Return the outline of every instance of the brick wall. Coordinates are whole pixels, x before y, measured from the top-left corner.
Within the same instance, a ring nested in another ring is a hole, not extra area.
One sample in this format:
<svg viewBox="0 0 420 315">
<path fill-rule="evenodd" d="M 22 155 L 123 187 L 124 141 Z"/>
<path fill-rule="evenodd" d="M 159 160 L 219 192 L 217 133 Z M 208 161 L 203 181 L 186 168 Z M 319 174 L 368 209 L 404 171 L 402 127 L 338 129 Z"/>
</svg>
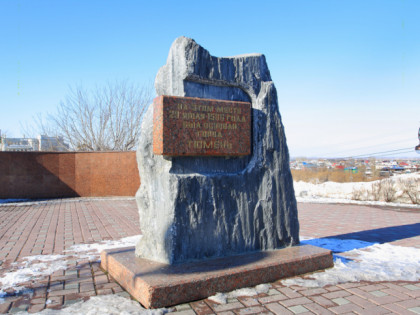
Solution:
<svg viewBox="0 0 420 315">
<path fill-rule="evenodd" d="M 0 152 L 0 198 L 42 198 L 87 196 L 134 196 L 140 185 L 140 181 L 135 152 L 68 152 L 64 153 L 40 152 Z"/>
</svg>

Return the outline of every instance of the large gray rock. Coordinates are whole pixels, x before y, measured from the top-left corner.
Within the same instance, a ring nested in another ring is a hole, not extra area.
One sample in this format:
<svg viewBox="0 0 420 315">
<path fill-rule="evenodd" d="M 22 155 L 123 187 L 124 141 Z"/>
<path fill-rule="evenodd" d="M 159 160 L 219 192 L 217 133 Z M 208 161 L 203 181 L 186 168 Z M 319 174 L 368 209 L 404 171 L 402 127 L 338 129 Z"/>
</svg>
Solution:
<svg viewBox="0 0 420 315">
<path fill-rule="evenodd" d="M 254 54 L 219 58 L 212 56 L 192 39 L 181 37 L 176 39 L 170 50 L 166 65 L 161 68 L 156 76 L 155 87 L 158 95 L 168 95 L 244 101 L 252 102 L 252 156 L 232 158 L 216 157 L 178 157 L 170 158 L 152 154 L 153 106 L 149 106 L 142 123 L 137 155 L 141 186 L 136 196 L 140 217 L 140 225 L 143 237 L 136 247 L 136 256 L 171 264 L 214 257 L 226 256 L 255 251 L 275 249 L 299 244 L 299 227 L 297 209 L 289 163 L 289 156 L 283 127 L 278 107 L 276 91 L 263 54 Z"/>
</svg>

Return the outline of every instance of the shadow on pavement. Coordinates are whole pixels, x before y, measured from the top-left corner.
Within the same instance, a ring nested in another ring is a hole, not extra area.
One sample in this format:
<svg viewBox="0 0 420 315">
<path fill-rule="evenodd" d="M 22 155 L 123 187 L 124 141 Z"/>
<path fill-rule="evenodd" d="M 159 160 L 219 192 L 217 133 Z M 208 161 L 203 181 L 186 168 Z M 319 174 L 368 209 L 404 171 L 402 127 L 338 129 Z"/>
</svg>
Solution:
<svg viewBox="0 0 420 315">
<path fill-rule="evenodd" d="M 420 235 L 420 223 L 415 223 L 413 224 L 395 226 L 375 229 L 343 234 L 331 236 L 328 238 L 334 238 L 346 240 L 351 239 L 374 243 L 386 243 L 408 238 L 415 237 Z"/>
</svg>

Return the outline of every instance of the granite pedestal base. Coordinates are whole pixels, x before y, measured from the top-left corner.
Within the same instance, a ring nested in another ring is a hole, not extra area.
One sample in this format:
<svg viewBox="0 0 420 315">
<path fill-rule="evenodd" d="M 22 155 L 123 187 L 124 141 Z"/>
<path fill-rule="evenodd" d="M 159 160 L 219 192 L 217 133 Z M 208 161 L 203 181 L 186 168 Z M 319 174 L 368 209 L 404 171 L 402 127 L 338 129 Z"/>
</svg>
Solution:
<svg viewBox="0 0 420 315">
<path fill-rule="evenodd" d="M 146 308 L 157 308 L 170 306 L 205 298 L 220 292 L 227 292 L 237 289 L 275 281 L 284 278 L 328 268 L 333 266 L 333 260 L 331 251 L 309 245 L 302 245 L 276 250 L 233 256 L 175 265 L 168 265 L 136 257 L 134 247 L 104 250 L 101 254 L 101 267 L 106 271 L 126 290 Z"/>
</svg>

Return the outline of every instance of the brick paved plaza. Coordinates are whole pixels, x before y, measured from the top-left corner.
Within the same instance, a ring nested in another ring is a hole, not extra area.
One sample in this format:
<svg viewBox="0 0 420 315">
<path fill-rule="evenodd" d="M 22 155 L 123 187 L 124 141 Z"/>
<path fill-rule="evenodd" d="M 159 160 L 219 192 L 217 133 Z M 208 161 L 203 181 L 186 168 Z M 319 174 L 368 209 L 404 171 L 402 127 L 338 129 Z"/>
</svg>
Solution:
<svg viewBox="0 0 420 315">
<path fill-rule="evenodd" d="M 65 250 L 76 244 L 95 243 L 106 240 L 116 240 L 126 237 L 140 234 L 136 204 L 133 199 L 110 200 L 75 199 L 71 200 L 53 200 L 30 205 L 0 205 L 0 277 L 13 270 L 29 256 L 40 255 L 65 254 Z M 296 286 L 286 287 L 279 282 L 273 283 L 269 292 L 252 297 L 239 297 L 235 299 L 229 299 L 227 304 L 218 304 L 209 300 L 204 300 L 176 306 L 173 311 L 177 314 L 255 314 L 259 313 L 290 314 L 413 314 L 420 313 L 420 282 L 399 282 L 361 283 L 347 283 L 311 289 Z M 314 238 L 331 237 L 393 244 L 420 248 L 420 209 L 330 204 L 298 204 L 301 236 Z M 96 260 L 79 260 L 66 256 L 68 268 L 64 271 L 58 271 L 49 276 L 22 284 L 27 290 L 15 295 L 11 289 L 0 305 L 0 313 L 13 313 L 26 310 L 31 313 L 40 311 L 46 308 L 61 308 L 96 295 L 116 294 L 129 297 L 127 293 L 101 270 Z"/>
</svg>

